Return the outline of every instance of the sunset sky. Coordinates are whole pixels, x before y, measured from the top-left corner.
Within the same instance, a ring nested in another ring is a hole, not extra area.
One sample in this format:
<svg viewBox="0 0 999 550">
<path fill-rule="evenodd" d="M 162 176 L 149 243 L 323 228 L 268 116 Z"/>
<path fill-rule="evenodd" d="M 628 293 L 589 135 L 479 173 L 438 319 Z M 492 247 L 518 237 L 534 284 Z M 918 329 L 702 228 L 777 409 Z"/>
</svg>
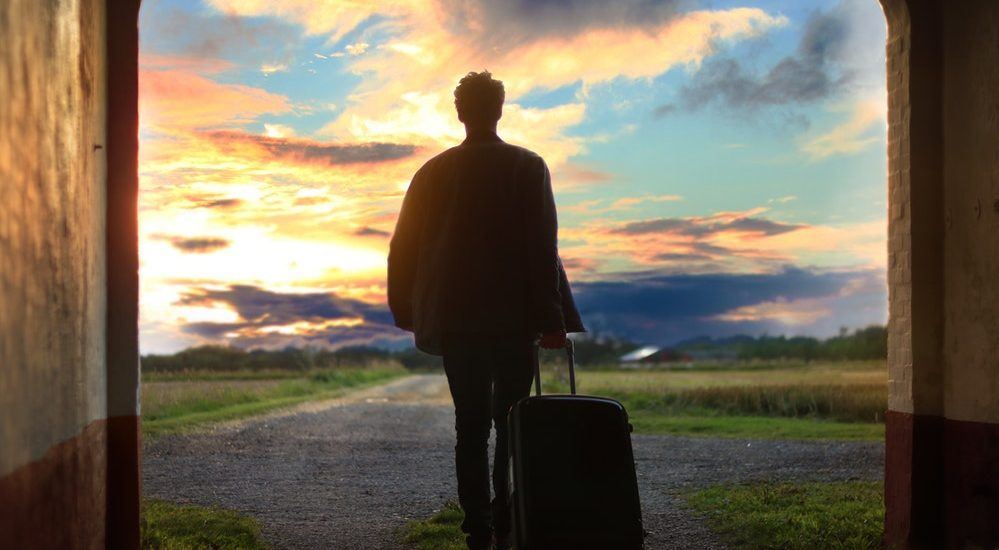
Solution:
<svg viewBox="0 0 999 550">
<path fill-rule="evenodd" d="M 832 2 L 779 1 L 415 0 L 144 0 L 141 13 L 140 102 L 141 345 L 143 353 L 172 351 L 204 343 L 275 347 L 288 345 L 407 344 L 408 335 L 392 327 L 385 303 L 385 260 L 389 238 L 410 177 L 423 162 L 464 138 L 452 104 L 456 81 L 467 71 L 487 69 L 506 84 L 507 100 L 499 131 L 504 140 L 533 149 L 549 162 L 560 216 L 560 249 L 587 327 L 644 343 L 667 344 L 692 336 L 749 333 L 832 335 L 840 328 L 885 322 L 887 314 L 885 275 L 886 199 L 884 19 L 875 0 Z"/>
</svg>

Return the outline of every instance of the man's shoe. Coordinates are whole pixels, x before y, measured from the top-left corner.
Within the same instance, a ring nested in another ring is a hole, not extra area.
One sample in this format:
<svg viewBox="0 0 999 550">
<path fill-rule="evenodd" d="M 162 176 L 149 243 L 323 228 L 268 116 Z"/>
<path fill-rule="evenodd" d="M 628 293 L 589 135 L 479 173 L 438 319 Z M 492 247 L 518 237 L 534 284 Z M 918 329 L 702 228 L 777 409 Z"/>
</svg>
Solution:
<svg viewBox="0 0 999 550">
<path fill-rule="evenodd" d="M 500 536 L 494 535 L 492 542 L 492 548 L 495 550 L 509 550 L 511 547 L 511 542 L 508 535 Z"/>
</svg>

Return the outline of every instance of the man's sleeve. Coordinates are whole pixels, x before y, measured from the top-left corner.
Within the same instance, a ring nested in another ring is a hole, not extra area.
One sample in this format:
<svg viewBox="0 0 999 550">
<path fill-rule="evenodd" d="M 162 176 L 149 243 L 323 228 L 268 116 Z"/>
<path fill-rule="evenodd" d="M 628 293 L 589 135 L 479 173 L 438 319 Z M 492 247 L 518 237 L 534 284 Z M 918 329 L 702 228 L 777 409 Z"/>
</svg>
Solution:
<svg viewBox="0 0 999 550">
<path fill-rule="evenodd" d="M 560 273 L 557 246 L 557 214 L 552 190 L 550 173 L 543 159 L 536 157 L 528 162 L 525 177 L 526 194 L 525 201 L 529 279 L 529 299 L 533 328 L 541 332 L 547 332 L 565 329 L 559 290 Z"/>
<path fill-rule="evenodd" d="M 422 169 L 414 177 L 406 193 L 393 235 L 390 242 L 387 283 L 389 304 L 396 326 L 409 331 L 413 331 L 413 316 L 412 297 L 415 280 L 420 237 L 423 215 L 418 197 Z"/>
</svg>

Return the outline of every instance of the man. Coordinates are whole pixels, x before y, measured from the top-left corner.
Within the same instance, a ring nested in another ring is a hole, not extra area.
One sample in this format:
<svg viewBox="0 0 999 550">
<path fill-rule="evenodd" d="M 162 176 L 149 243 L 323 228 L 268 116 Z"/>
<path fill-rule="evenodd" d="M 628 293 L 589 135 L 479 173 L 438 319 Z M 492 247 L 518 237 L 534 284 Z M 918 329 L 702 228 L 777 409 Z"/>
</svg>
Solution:
<svg viewBox="0 0 999 550">
<path fill-rule="evenodd" d="M 507 414 L 512 404 L 529 394 L 539 345 L 551 349 L 564 347 L 567 333 L 584 331 L 557 250 L 557 219 L 549 172 L 542 158 L 529 150 L 506 143 L 496 135 L 505 94 L 503 84 L 485 71 L 464 76 L 454 92 L 457 113 L 467 132 L 464 142 L 432 158 L 416 173 L 407 192 L 391 243 L 388 264 L 388 300 L 397 326 L 414 332 L 416 344 L 422 351 L 443 356 L 443 362 L 455 408 L 457 440 L 455 452 L 459 502 L 466 515 L 462 527 L 469 548 L 506 547 L 511 521 L 507 504 Z M 495 497 L 490 501 L 487 445 L 492 421 L 497 435 L 492 480 Z"/>
</svg>

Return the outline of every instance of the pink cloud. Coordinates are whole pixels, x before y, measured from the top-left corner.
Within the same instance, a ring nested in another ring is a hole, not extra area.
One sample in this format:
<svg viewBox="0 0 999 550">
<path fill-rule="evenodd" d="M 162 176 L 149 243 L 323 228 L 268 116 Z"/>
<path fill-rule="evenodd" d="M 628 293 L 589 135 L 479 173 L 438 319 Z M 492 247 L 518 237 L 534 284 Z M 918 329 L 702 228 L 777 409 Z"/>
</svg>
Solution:
<svg viewBox="0 0 999 550">
<path fill-rule="evenodd" d="M 143 127 L 171 133 L 186 129 L 217 127 L 248 122 L 265 113 L 283 113 L 292 110 L 287 97 L 249 86 L 238 84 L 223 84 L 186 70 L 173 69 L 163 70 L 141 69 L 140 74 L 140 120 Z"/>
</svg>

